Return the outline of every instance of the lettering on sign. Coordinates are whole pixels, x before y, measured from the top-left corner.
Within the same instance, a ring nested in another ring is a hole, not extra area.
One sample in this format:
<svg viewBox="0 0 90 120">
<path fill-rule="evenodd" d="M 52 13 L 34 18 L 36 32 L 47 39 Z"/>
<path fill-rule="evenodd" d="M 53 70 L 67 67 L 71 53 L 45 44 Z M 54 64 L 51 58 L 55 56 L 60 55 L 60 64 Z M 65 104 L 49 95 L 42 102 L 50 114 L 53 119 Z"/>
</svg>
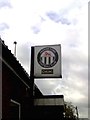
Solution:
<svg viewBox="0 0 90 120">
<path fill-rule="evenodd" d="M 41 74 L 53 74 L 53 69 L 42 69 L 41 72 Z"/>
</svg>

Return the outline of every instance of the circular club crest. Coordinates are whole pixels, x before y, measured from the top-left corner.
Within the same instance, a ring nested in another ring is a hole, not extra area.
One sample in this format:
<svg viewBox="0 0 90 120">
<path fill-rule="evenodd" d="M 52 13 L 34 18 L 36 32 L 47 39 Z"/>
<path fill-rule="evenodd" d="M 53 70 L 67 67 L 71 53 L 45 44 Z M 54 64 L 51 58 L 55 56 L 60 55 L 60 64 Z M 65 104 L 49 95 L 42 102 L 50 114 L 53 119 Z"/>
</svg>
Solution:
<svg viewBox="0 0 90 120">
<path fill-rule="evenodd" d="M 57 63 L 58 59 L 58 54 L 56 50 L 52 48 L 48 47 L 41 49 L 37 56 L 37 60 L 40 65 L 45 68 L 49 68 L 52 67 Z"/>
</svg>

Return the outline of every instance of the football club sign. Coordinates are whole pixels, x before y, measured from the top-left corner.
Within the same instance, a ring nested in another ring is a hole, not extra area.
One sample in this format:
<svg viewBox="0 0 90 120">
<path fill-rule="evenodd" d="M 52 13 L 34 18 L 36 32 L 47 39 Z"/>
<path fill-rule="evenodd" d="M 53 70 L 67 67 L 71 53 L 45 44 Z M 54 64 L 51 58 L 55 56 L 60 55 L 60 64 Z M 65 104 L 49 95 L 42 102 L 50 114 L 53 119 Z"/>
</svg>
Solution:
<svg viewBox="0 0 90 120">
<path fill-rule="evenodd" d="M 61 72 L 61 45 L 48 45 L 46 46 L 35 46 L 34 49 L 34 77 L 37 78 L 56 78 L 54 77 L 60 78 L 62 77 Z"/>
</svg>

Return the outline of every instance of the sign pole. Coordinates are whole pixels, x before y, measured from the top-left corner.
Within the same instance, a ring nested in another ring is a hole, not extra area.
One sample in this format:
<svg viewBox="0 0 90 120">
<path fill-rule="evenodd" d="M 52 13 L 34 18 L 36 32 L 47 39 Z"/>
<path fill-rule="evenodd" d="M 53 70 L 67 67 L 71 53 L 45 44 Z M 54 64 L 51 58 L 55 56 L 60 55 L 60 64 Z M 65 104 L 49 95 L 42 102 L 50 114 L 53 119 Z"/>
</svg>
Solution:
<svg viewBox="0 0 90 120">
<path fill-rule="evenodd" d="M 31 47 L 31 68 L 30 77 L 31 89 L 30 91 L 31 95 L 31 102 L 33 106 L 33 96 L 34 90 L 33 92 L 34 88 L 33 90 L 34 86 L 34 47 Z"/>
</svg>

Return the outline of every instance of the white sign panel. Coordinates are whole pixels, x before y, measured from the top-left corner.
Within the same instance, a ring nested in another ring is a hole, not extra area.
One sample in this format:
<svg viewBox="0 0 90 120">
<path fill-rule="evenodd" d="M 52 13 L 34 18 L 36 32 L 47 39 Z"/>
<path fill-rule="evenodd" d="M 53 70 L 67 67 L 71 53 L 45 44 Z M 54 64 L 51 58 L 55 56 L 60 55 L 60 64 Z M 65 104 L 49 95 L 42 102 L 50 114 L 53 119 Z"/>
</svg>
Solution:
<svg viewBox="0 0 90 120">
<path fill-rule="evenodd" d="M 61 76 L 61 45 L 49 45 L 47 46 L 35 46 L 34 49 L 34 77 L 37 78 L 55 78 L 53 77 L 61 78 L 62 74 Z"/>
</svg>

